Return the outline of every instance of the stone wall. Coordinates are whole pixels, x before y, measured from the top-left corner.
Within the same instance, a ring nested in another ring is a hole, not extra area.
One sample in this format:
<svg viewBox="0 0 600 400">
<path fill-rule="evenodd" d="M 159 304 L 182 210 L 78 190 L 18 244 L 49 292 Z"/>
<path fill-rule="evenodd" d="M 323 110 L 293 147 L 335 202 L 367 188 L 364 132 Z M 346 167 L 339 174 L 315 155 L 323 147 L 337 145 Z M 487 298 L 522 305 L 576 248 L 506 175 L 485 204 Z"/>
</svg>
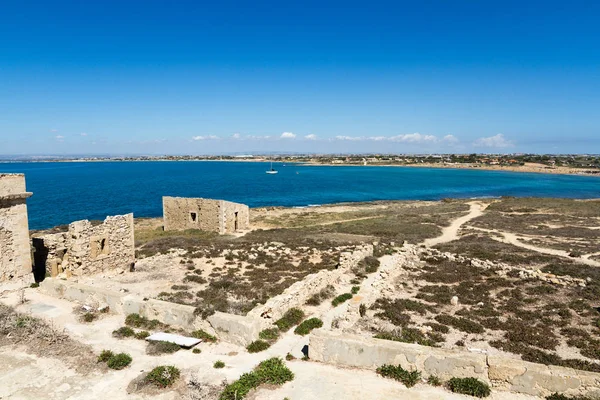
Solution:
<svg viewBox="0 0 600 400">
<path fill-rule="evenodd" d="M 341 254 L 338 268 L 334 270 L 324 270 L 307 276 L 302 280 L 295 283 L 285 289 L 283 293 L 269 299 L 265 304 L 257 306 L 247 314 L 250 317 L 260 320 L 264 329 L 283 316 L 286 311 L 292 308 L 301 308 L 310 297 L 324 289 L 329 285 L 337 283 L 342 275 L 352 269 L 362 260 L 366 257 L 373 255 L 373 245 L 364 245 L 351 252 L 345 252 Z"/>
<path fill-rule="evenodd" d="M 572 396 L 584 395 L 596 399 L 600 399 L 600 374 L 576 370 L 568 368 L 542 365 L 509 358 L 490 356 L 458 350 L 452 350 L 364 337 L 321 329 L 311 332 L 309 348 L 309 356 L 312 360 L 341 366 L 374 369 L 384 364 L 401 365 L 404 369 L 421 371 L 425 378 L 434 375 L 445 380 L 454 377 L 475 377 L 490 384 L 496 389 L 537 396 L 547 396 L 553 393 L 559 393 Z"/>
<path fill-rule="evenodd" d="M 163 211 L 164 227 L 165 231 L 195 229 L 223 234 L 249 229 L 249 209 L 247 205 L 220 200 L 197 198 L 163 197 Z"/>
<path fill-rule="evenodd" d="M 135 261 L 134 232 L 134 224 L 133 213 L 119 216 L 108 216 L 101 225 L 93 225 L 89 220 L 77 221 L 70 224 L 67 232 L 37 235 L 33 239 L 36 255 L 36 270 L 44 270 L 53 277 L 63 274 L 67 276 L 78 276 L 113 269 L 122 269 L 129 270 Z"/>
<path fill-rule="evenodd" d="M 24 174 L 0 174 L 0 281 L 25 276 L 32 273 L 31 247 L 30 245 L 26 199 L 33 194 L 26 191 Z"/>
</svg>

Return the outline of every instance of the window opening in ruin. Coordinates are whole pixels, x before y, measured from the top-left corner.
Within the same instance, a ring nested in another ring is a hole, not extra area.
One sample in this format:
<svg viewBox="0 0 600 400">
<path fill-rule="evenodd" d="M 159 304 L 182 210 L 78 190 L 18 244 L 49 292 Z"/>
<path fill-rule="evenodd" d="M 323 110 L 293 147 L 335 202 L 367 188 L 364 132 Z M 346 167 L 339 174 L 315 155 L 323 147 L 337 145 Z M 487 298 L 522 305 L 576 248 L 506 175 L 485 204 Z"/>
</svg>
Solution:
<svg viewBox="0 0 600 400">
<path fill-rule="evenodd" d="M 99 248 L 100 252 L 103 252 L 105 250 L 106 244 L 106 239 L 104 238 L 102 239 L 101 239 Z"/>
<path fill-rule="evenodd" d="M 196 222 L 197 220 L 197 213 L 193 212 L 190 213 L 191 220 L 192 222 Z"/>
<path fill-rule="evenodd" d="M 235 212 L 234 215 L 235 216 L 234 223 L 234 230 L 237 231 L 238 229 L 238 212 Z"/>
</svg>

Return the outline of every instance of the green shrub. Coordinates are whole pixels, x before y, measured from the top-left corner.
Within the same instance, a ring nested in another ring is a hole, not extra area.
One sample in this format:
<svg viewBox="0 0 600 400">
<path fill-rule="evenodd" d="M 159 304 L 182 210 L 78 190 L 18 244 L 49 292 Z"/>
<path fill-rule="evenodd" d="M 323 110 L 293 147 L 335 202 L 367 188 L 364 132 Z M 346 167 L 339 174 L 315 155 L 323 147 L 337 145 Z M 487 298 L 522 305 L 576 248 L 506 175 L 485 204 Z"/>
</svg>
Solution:
<svg viewBox="0 0 600 400">
<path fill-rule="evenodd" d="M 190 336 L 195 337 L 193 338 L 201 339 L 206 342 L 214 343 L 217 342 L 217 338 L 214 336 L 200 329 L 195 331 L 191 332 Z"/>
<path fill-rule="evenodd" d="M 131 337 L 135 335 L 135 334 L 134 330 L 128 327 L 124 326 L 112 332 L 112 335 L 117 338 L 122 338 Z"/>
<path fill-rule="evenodd" d="M 286 367 L 284 362 L 279 358 L 271 358 L 260 363 L 252 372 L 243 374 L 238 380 L 226 386 L 224 390 L 220 395 L 219 400 L 241 400 L 247 395 L 249 391 L 258 387 L 263 384 L 281 385 L 286 382 L 293 380 L 294 376 L 292 372 Z"/>
<path fill-rule="evenodd" d="M 103 350 L 99 356 L 98 358 L 98 362 L 107 362 L 110 358 L 114 356 L 114 354 L 112 351 L 108 350 Z"/>
<path fill-rule="evenodd" d="M 147 354 L 152 355 L 169 354 L 174 353 L 180 350 L 180 346 L 174 343 L 165 341 L 154 341 L 150 342 L 149 341 L 146 351 Z"/>
<path fill-rule="evenodd" d="M 131 356 L 128 354 L 124 353 L 120 353 L 115 355 L 114 355 L 107 360 L 107 366 L 112 369 L 119 370 L 120 370 L 126 367 L 131 364 L 132 360 Z"/>
<path fill-rule="evenodd" d="M 333 307 L 337 307 L 339 305 L 352 298 L 353 296 L 353 294 L 349 293 L 345 293 L 335 297 L 332 301 L 332 303 Z"/>
<path fill-rule="evenodd" d="M 269 340 L 271 341 L 276 340 L 279 336 L 279 332 L 278 328 L 269 328 L 271 329 L 266 329 L 260 332 L 259 334 L 259 338 L 263 340 Z"/>
<path fill-rule="evenodd" d="M 399 365 L 396 366 L 387 364 L 377 368 L 376 372 L 382 376 L 396 380 L 402 382 L 405 386 L 409 388 L 415 385 L 420 380 L 421 376 L 421 372 L 417 370 L 412 371 L 408 371 L 404 369 Z"/>
<path fill-rule="evenodd" d="M 134 336 L 135 336 L 136 339 L 144 340 L 150 336 L 151 336 L 151 333 L 145 330 L 140 330 L 142 331 L 137 331 Z"/>
<path fill-rule="evenodd" d="M 141 340 L 145 340 L 151 334 L 147 331 L 138 331 L 140 332 L 136 332 L 134 336 L 135 338 Z"/>
<path fill-rule="evenodd" d="M 37 288 L 39 287 L 39 283 L 37 282 L 33 283 L 31 283 L 30 288 Z"/>
<path fill-rule="evenodd" d="M 291 361 L 296 359 L 296 357 L 295 357 L 290 353 L 288 352 L 286 355 L 286 359 L 287 361 Z"/>
<path fill-rule="evenodd" d="M 490 387 L 485 383 L 475 378 L 451 378 L 448 382 L 448 387 L 452 392 L 456 393 L 469 395 L 480 398 L 489 396 L 491 392 Z"/>
<path fill-rule="evenodd" d="M 434 375 L 428 376 L 427 383 L 433 386 L 439 386 L 442 384 L 441 379 Z"/>
<path fill-rule="evenodd" d="M 316 318 L 311 318 L 304 321 L 299 325 L 298 325 L 294 331 L 295 334 L 301 335 L 303 336 L 308 334 L 314 329 L 319 328 L 323 326 L 323 322 L 320 319 Z"/>
<path fill-rule="evenodd" d="M 352 295 L 353 294 L 357 294 L 359 292 L 360 288 L 360 286 L 353 286 L 351 290 Z"/>
<path fill-rule="evenodd" d="M 86 312 L 81 316 L 81 320 L 84 322 L 88 323 L 92 322 L 97 318 L 96 314 L 95 314 L 91 312 Z"/>
<path fill-rule="evenodd" d="M 148 330 L 152 330 L 156 329 L 160 327 L 161 328 L 166 326 L 156 319 L 150 320 L 136 313 L 128 315 L 125 320 L 125 324 L 130 327 L 141 328 Z"/>
<path fill-rule="evenodd" d="M 279 329 L 280 331 L 285 332 L 289 331 L 293 326 L 297 325 L 301 322 L 304 317 L 304 312 L 297 308 L 292 308 L 285 313 L 282 318 L 275 322 L 275 324 Z"/>
<path fill-rule="evenodd" d="M 271 345 L 267 342 L 262 340 L 258 340 L 249 344 L 246 348 L 249 353 L 255 353 L 263 351 L 269 348 L 270 346 Z"/>
<path fill-rule="evenodd" d="M 163 388 L 171 386 L 180 376 L 180 370 L 173 366 L 158 366 L 151 370 L 145 378 L 145 382 Z"/>
<path fill-rule="evenodd" d="M 223 361 L 219 360 L 217 361 L 213 364 L 214 369 L 215 368 L 216 369 L 220 369 L 225 367 L 225 363 Z"/>
<path fill-rule="evenodd" d="M 200 354 L 201 352 L 202 351 L 198 348 L 194 348 L 192 351 L 192 353 L 196 354 Z"/>
</svg>

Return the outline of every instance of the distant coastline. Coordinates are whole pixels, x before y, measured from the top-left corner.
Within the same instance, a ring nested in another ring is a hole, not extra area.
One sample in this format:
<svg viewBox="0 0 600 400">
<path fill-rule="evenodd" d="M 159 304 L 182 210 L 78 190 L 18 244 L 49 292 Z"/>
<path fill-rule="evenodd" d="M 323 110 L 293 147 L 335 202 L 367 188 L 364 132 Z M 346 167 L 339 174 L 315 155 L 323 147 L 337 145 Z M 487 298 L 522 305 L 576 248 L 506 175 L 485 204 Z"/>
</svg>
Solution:
<svg viewBox="0 0 600 400">
<path fill-rule="evenodd" d="M 453 163 L 443 162 L 426 162 L 422 161 L 409 163 L 389 162 L 383 160 L 371 161 L 358 161 L 362 158 L 364 160 L 369 156 L 358 156 L 354 155 L 351 161 L 340 161 L 341 156 L 335 156 L 336 161 L 329 161 L 333 157 L 283 156 L 270 156 L 262 155 L 252 157 L 218 156 L 207 157 L 177 156 L 154 157 L 150 156 L 146 157 L 84 158 L 0 160 L 0 164 L 29 163 L 82 163 L 119 162 L 214 162 L 263 163 L 272 161 L 278 164 L 290 164 L 310 166 L 357 167 L 389 167 L 450 169 L 495 171 L 565 175 L 589 176 L 600 177 L 600 167 L 594 168 L 563 166 L 551 166 L 541 163 L 527 162 L 519 164 L 495 164 L 457 162 Z M 418 160 L 426 157 L 414 157 Z"/>
</svg>

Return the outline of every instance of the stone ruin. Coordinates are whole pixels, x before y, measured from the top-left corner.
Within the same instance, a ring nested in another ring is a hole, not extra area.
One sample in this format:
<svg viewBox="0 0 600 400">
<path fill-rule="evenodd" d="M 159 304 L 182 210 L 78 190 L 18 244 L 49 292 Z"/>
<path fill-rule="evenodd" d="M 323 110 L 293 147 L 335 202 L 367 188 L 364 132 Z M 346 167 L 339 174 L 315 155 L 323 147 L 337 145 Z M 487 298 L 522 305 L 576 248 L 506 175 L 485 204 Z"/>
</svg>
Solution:
<svg viewBox="0 0 600 400">
<path fill-rule="evenodd" d="M 249 229 L 250 225 L 249 218 L 249 207 L 243 204 L 226 201 L 200 198 L 163 197 L 163 209 L 164 231 L 179 230 L 196 229 L 205 231 L 216 232 L 220 234 L 227 234 Z"/>
<path fill-rule="evenodd" d="M 26 199 L 33 194 L 26 191 L 25 178 L 23 174 L 0 174 L 0 281 L 24 276 L 31 273 L 32 269 L 30 240 L 29 239 L 28 219 Z"/>
<path fill-rule="evenodd" d="M 67 277 L 96 273 L 102 271 L 119 269 L 124 270 L 133 270 L 135 263 L 134 228 L 134 221 L 133 214 L 115 216 L 109 216 L 101 224 L 94 224 L 87 220 L 77 221 L 69 224 L 67 231 L 63 232 L 34 235 L 32 241 L 35 249 L 34 258 L 34 272 L 38 281 L 48 274 L 53 277 L 60 275 Z"/>
</svg>

